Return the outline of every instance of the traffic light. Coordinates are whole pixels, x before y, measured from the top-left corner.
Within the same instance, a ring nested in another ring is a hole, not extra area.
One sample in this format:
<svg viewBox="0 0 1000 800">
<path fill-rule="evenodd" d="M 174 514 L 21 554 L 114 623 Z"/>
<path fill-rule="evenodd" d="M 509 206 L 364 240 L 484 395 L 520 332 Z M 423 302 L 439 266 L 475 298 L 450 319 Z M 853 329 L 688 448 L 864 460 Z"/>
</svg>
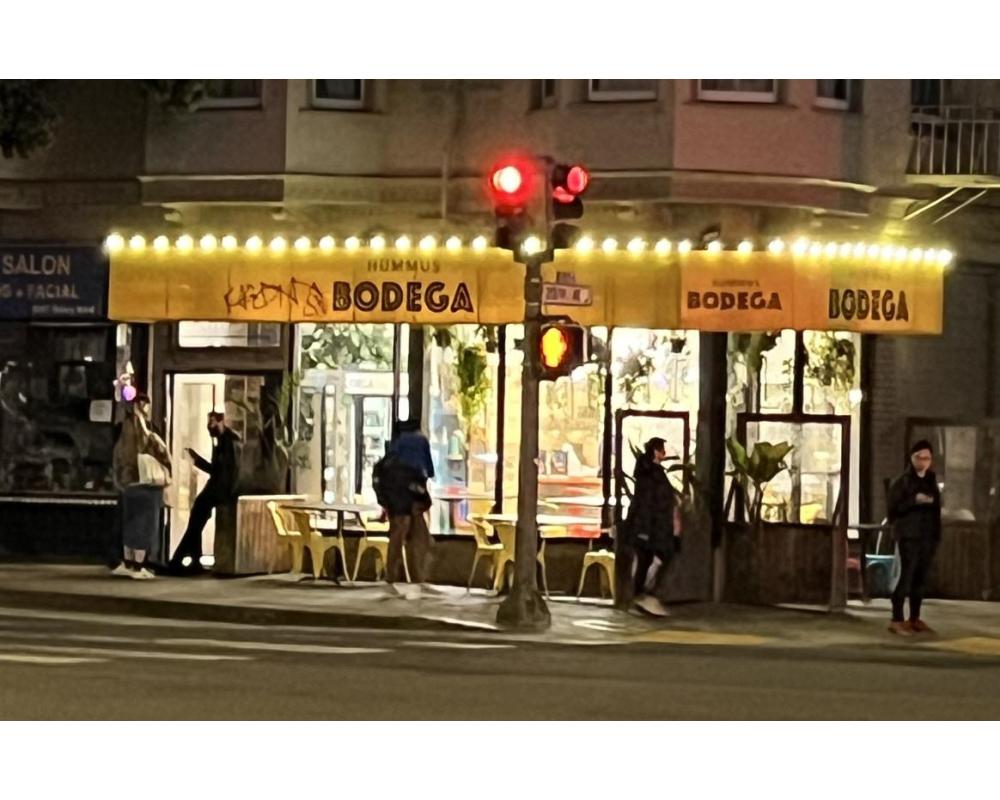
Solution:
<svg viewBox="0 0 1000 800">
<path fill-rule="evenodd" d="M 510 156 L 496 163 L 488 175 L 487 190 L 492 202 L 497 222 L 497 247 L 516 250 L 532 224 L 533 210 L 532 206 L 537 197 L 539 168 L 536 160 L 526 156 Z"/>
<path fill-rule="evenodd" d="M 560 377 L 571 374 L 572 370 L 586 361 L 586 331 L 582 326 L 565 323 L 551 323 L 542 325 L 539 342 L 540 380 L 555 380 Z"/>
<path fill-rule="evenodd" d="M 548 216 L 550 225 L 549 238 L 553 249 L 564 249 L 572 246 L 579 235 L 579 229 L 572 225 L 560 222 L 561 220 L 578 219 L 583 216 L 584 210 L 581 197 L 590 184 L 590 173 L 581 165 L 554 164 L 550 172 L 551 195 L 549 199 Z"/>
</svg>

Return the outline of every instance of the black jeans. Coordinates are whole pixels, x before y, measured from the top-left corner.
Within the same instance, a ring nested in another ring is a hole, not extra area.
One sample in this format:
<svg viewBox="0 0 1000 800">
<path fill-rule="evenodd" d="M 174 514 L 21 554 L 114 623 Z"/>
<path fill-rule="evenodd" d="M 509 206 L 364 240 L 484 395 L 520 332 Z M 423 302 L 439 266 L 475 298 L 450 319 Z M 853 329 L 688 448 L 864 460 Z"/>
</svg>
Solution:
<svg viewBox="0 0 1000 800">
<path fill-rule="evenodd" d="M 634 546 L 636 561 L 636 570 L 634 578 L 634 596 L 637 597 L 646 593 L 645 587 L 649 570 L 657 554 L 642 540 L 637 540 Z M 660 553 L 661 562 L 653 576 L 651 592 L 654 596 L 658 595 L 667 571 L 671 558 L 669 554 Z"/>
<path fill-rule="evenodd" d="M 919 620 L 922 601 L 927 577 L 938 543 L 926 537 L 921 538 L 901 539 L 899 545 L 901 568 L 900 576 L 892 595 L 892 621 L 904 621 L 904 601 L 909 597 L 910 620 Z"/>
<path fill-rule="evenodd" d="M 171 560 L 172 565 L 179 566 L 186 555 L 191 557 L 193 566 L 199 565 L 202 554 L 202 534 L 205 526 L 211 517 L 216 506 L 220 501 L 215 492 L 208 492 L 203 490 L 196 498 L 191 508 L 187 528 Z"/>
</svg>

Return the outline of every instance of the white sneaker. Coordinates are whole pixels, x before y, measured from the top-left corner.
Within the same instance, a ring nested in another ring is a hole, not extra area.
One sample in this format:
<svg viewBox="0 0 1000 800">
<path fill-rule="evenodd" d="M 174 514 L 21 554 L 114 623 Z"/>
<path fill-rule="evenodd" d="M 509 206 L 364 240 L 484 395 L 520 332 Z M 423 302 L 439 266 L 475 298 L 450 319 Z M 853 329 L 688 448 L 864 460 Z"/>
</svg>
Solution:
<svg viewBox="0 0 1000 800">
<path fill-rule="evenodd" d="M 669 616 L 669 612 L 664 605 L 658 598 L 648 595 L 643 595 L 635 600 L 635 605 L 643 611 L 654 616 L 663 617 Z"/>
<path fill-rule="evenodd" d="M 116 577 L 133 577 L 133 571 L 128 568 L 124 563 L 121 563 L 113 569 L 110 574 Z"/>
<path fill-rule="evenodd" d="M 151 571 L 144 567 L 141 567 L 138 571 L 131 573 L 130 577 L 140 580 L 147 580 L 155 578 L 155 574 Z"/>
</svg>

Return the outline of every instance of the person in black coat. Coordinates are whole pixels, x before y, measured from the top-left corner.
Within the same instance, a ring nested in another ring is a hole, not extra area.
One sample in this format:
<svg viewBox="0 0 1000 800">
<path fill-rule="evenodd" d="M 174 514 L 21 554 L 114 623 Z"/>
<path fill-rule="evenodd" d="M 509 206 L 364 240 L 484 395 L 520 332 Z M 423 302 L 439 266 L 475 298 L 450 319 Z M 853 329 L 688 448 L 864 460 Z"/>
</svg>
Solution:
<svg viewBox="0 0 1000 800">
<path fill-rule="evenodd" d="M 890 487 L 888 501 L 888 516 L 899 551 L 901 565 L 900 576 L 892 595 L 892 620 L 888 630 L 899 635 L 933 632 L 921 619 L 920 614 L 926 579 L 941 536 L 941 499 L 936 477 L 932 470 L 933 456 L 931 443 L 921 439 L 910 448 L 910 466 Z M 904 618 L 904 604 L 908 595 L 910 616 L 908 623 Z"/>
<path fill-rule="evenodd" d="M 675 492 L 662 465 L 666 457 L 665 440 L 655 437 L 646 442 L 644 452 L 637 460 L 634 473 L 635 488 L 624 529 L 626 543 L 635 554 L 635 570 L 634 579 L 635 605 L 644 611 L 661 616 L 666 615 L 666 610 L 657 596 L 669 564 L 676 550 L 674 524 Z M 655 558 L 659 560 L 659 565 L 651 579 L 648 574 Z M 652 594 L 647 594 L 645 588 L 648 582 L 652 585 Z"/>
<path fill-rule="evenodd" d="M 432 542 L 425 516 L 431 505 L 423 459 L 416 456 L 411 464 L 393 441 L 386 455 L 373 466 L 373 487 L 378 501 L 387 514 L 389 522 L 389 543 L 386 562 L 385 579 L 392 593 L 401 594 L 395 584 L 404 582 L 406 569 L 403 558 L 404 547 L 412 581 L 427 589 L 427 568 Z M 420 448 L 415 448 L 414 453 L 419 455 Z"/>
<path fill-rule="evenodd" d="M 211 462 L 189 447 L 187 453 L 196 467 L 211 476 L 192 505 L 186 530 L 170 562 L 170 571 L 181 574 L 196 574 L 203 571 L 200 561 L 202 554 L 202 532 L 217 506 L 232 502 L 235 497 L 239 470 L 239 460 L 237 449 L 240 437 L 226 425 L 224 412 L 212 412 L 208 414 L 207 429 L 213 440 Z M 189 565 L 184 563 L 185 558 L 191 558 Z"/>
</svg>

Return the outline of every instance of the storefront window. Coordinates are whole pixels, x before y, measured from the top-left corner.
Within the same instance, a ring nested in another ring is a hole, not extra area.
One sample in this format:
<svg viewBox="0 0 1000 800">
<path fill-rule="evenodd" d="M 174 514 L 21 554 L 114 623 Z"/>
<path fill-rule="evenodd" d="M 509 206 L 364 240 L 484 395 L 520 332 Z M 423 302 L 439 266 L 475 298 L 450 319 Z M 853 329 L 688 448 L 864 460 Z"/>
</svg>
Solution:
<svg viewBox="0 0 1000 800">
<path fill-rule="evenodd" d="M 250 348 L 279 347 L 281 343 L 281 325 L 277 323 L 260 323 L 180 321 L 177 328 L 178 344 L 181 348 Z"/>
<path fill-rule="evenodd" d="M 0 329 L 0 493 L 113 493 L 111 472 L 114 440 L 114 385 L 118 363 L 127 364 L 129 357 L 127 332 L 117 337 L 115 327 L 107 325 L 53 326 L 6 323 Z"/>
<path fill-rule="evenodd" d="M 991 501 L 996 504 L 995 492 L 997 465 L 997 429 L 986 425 L 980 427 L 960 424 L 920 422 L 910 422 L 908 442 L 925 439 L 931 442 L 934 453 L 933 468 L 941 491 L 942 517 L 950 520 L 972 521 L 990 516 Z"/>
<path fill-rule="evenodd" d="M 372 467 L 384 454 L 392 433 L 393 361 L 394 326 L 390 324 L 331 324 L 298 324 L 296 332 L 300 388 L 298 400 L 297 435 L 307 446 L 307 466 L 296 470 L 295 481 L 296 491 L 323 498 L 328 501 L 375 501 L 370 479 Z M 405 370 L 400 377 L 401 391 L 406 392 L 407 376 Z"/>
</svg>

